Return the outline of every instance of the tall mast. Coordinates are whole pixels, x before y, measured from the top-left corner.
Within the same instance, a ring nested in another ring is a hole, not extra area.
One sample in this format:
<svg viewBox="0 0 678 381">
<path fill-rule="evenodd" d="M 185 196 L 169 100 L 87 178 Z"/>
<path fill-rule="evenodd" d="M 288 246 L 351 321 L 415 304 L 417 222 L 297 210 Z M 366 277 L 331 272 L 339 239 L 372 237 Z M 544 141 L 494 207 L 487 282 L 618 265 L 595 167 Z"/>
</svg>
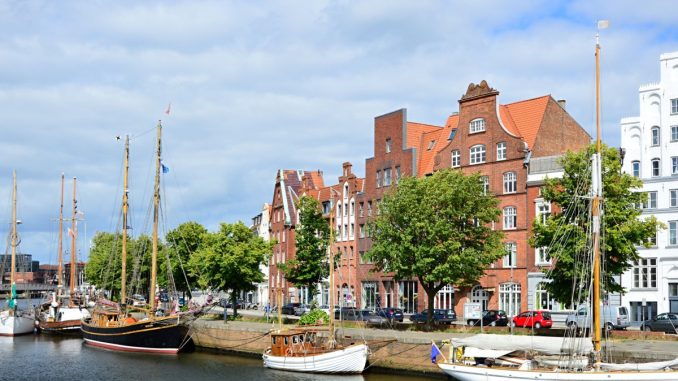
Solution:
<svg viewBox="0 0 678 381">
<path fill-rule="evenodd" d="M 16 248 L 18 244 L 17 241 L 17 192 L 16 175 L 16 171 L 13 171 L 13 182 L 12 205 L 12 224 L 11 247 L 11 264 L 10 283 L 10 287 L 14 288 L 16 273 Z"/>
<path fill-rule="evenodd" d="M 76 184 L 77 180 L 75 176 L 73 179 L 73 203 L 72 208 L 71 231 L 71 256 L 70 279 L 70 287 L 71 303 L 73 300 L 73 296 L 75 295 L 76 277 L 76 264 L 77 260 L 76 251 L 77 229 L 77 224 L 76 217 L 77 213 Z"/>
<path fill-rule="evenodd" d="M 592 188 L 593 194 L 592 205 L 593 239 L 593 296 L 592 301 L 593 323 L 593 338 L 595 362 L 597 365 L 600 361 L 601 341 L 600 308 L 600 271 L 601 263 L 600 242 L 602 191 L 602 169 L 601 130 L 600 121 L 601 117 L 600 94 L 600 51 L 599 36 L 597 33 L 596 38 L 595 63 L 596 61 L 596 84 L 595 88 L 596 96 L 596 152 L 593 156 L 592 163 Z M 607 27 L 607 22 L 598 22 L 599 29 Z"/>
<path fill-rule="evenodd" d="M 154 185 L 153 214 L 152 245 L 151 270 L 151 278 L 149 298 L 149 302 L 152 307 L 150 312 L 152 315 L 155 311 L 155 300 L 157 277 L 157 262 L 158 240 L 158 221 L 160 198 L 160 184 L 161 160 L 161 132 L 162 128 L 160 120 L 157 126 L 157 142 L 156 165 L 155 181 Z"/>
<path fill-rule="evenodd" d="M 121 292 L 120 303 L 124 313 L 124 307 L 126 303 L 126 289 L 127 245 L 127 232 L 128 226 L 127 222 L 128 206 L 128 182 L 129 160 L 129 136 L 126 136 L 125 141 L 124 166 L 123 179 L 122 215 L 122 251 L 121 255 L 122 259 L 121 282 Z"/>
<path fill-rule="evenodd" d="M 330 202 L 329 229 L 328 251 L 329 267 L 329 300 L 330 304 L 329 309 L 329 337 L 328 344 L 330 348 L 335 348 L 336 342 L 334 328 L 334 296 L 335 292 L 334 287 L 334 260 L 332 246 L 333 242 L 334 228 L 332 222 L 332 216 L 335 211 L 334 205 L 334 197 L 332 193 L 333 189 L 330 185 L 330 195 L 331 193 Z"/>
<path fill-rule="evenodd" d="M 58 253 L 58 270 L 57 274 L 58 280 L 58 294 L 61 295 L 63 286 L 63 222 L 64 190 L 64 175 L 62 172 L 61 181 L 61 193 L 60 202 L 59 225 L 59 230 Z"/>
</svg>

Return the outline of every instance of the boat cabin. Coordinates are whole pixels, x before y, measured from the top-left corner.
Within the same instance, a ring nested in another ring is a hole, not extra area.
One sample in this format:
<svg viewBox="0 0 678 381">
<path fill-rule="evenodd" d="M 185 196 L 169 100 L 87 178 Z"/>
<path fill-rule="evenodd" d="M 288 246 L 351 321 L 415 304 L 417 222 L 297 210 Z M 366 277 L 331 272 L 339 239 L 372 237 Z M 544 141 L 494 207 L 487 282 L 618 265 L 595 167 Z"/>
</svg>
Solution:
<svg viewBox="0 0 678 381">
<path fill-rule="evenodd" d="M 286 330 L 284 331 L 279 331 L 271 332 L 271 354 L 274 356 L 302 356 L 311 353 L 317 352 L 319 348 L 316 348 L 317 332 L 313 331 L 299 330 Z"/>
</svg>

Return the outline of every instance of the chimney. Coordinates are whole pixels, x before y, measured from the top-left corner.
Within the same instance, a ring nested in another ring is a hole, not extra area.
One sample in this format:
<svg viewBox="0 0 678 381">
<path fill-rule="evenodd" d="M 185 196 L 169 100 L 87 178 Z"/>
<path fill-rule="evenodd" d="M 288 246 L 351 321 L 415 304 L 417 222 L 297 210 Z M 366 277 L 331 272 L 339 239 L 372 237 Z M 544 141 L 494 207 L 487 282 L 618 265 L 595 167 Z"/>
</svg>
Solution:
<svg viewBox="0 0 678 381">
<path fill-rule="evenodd" d="M 351 173 L 352 164 L 349 162 L 344 162 L 342 166 L 343 166 L 343 175 L 344 177 L 348 177 Z"/>
<path fill-rule="evenodd" d="M 557 100 L 557 103 L 564 109 L 562 110 L 566 110 L 566 100 L 564 99 L 559 99 L 561 100 Z"/>
</svg>

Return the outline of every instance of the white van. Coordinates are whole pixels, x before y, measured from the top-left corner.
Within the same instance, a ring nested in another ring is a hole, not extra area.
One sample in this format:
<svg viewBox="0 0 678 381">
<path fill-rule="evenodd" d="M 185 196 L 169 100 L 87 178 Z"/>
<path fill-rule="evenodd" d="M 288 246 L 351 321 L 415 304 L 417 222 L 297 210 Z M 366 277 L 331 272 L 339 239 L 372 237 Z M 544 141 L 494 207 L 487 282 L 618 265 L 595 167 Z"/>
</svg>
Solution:
<svg viewBox="0 0 678 381">
<path fill-rule="evenodd" d="M 626 307 L 621 306 L 601 305 L 602 310 L 601 317 L 601 326 L 607 330 L 619 329 L 625 329 L 630 326 L 628 311 Z M 591 325 L 592 317 L 587 305 L 584 305 L 579 308 L 576 313 L 569 314 L 566 321 L 567 326 L 576 329 L 588 329 Z"/>
</svg>

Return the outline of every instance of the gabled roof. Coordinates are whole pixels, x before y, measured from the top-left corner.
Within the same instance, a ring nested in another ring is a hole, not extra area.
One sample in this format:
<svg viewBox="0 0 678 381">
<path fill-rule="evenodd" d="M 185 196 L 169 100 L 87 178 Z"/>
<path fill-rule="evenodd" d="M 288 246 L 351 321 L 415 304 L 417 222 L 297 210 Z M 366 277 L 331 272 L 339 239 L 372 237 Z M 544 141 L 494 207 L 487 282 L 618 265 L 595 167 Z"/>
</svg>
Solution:
<svg viewBox="0 0 678 381">
<path fill-rule="evenodd" d="M 417 176 L 420 177 L 433 172 L 434 159 L 435 155 L 446 143 L 445 129 L 440 127 L 436 130 L 424 133 L 421 141 L 421 145 L 417 153 L 419 156 L 417 170 Z"/>
<path fill-rule="evenodd" d="M 419 149 L 420 147 L 421 139 L 423 134 L 434 131 L 442 127 L 427 124 L 412 122 L 407 122 L 407 133 L 405 145 L 406 148 L 414 148 Z"/>
<path fill-rule="evenodd" d="M 546 94 L 545 96 L 517 102 L 505 105 L 499 107 L 499 115 L 504 126 L 512 135 L 520 137 L 525 141 L 530 149 L 533 147 L 537 135 L 546 111 L 547 106 L 551 96 Z"/>
</svg>

